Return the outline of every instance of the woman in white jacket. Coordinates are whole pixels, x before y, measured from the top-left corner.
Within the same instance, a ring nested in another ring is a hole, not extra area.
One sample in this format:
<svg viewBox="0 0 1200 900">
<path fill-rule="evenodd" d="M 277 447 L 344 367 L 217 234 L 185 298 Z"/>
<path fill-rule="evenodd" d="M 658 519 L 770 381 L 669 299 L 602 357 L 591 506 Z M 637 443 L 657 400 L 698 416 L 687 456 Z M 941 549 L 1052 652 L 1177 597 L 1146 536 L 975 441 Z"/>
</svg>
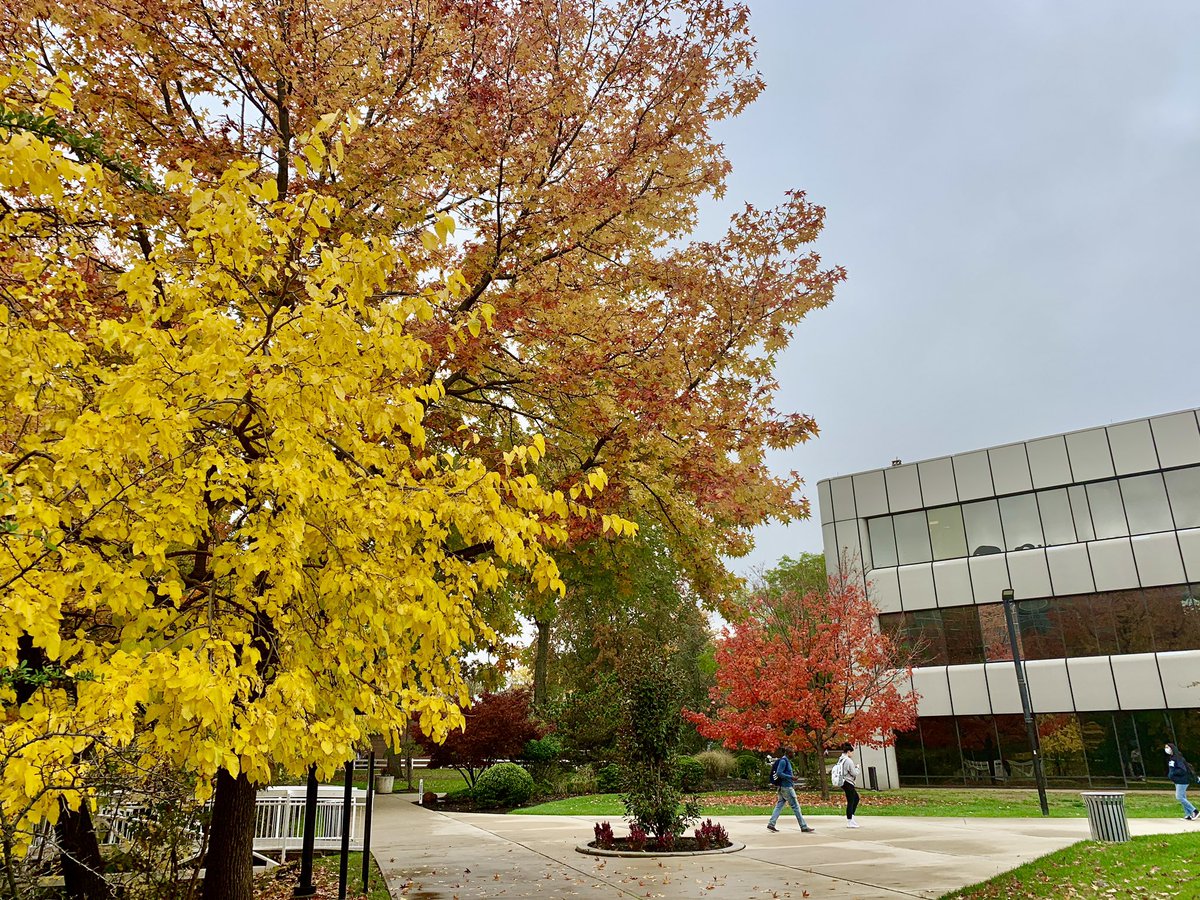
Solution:
<svg viewBox="0 0 1200 900">
<path fill-rule="evenodd" d="M 859 803 L 859 795 L 856 788 L 856 783 L 861 774 L 860 770 L 852 756 L 853 746 L 848 743 L 841 746 L 842 753 L 835 765 L 840 774 L 840 783 L 846 798 L 847 828 L 856 828 L 860 827 L 855 818 L 855 812 Z"/>
</svg>

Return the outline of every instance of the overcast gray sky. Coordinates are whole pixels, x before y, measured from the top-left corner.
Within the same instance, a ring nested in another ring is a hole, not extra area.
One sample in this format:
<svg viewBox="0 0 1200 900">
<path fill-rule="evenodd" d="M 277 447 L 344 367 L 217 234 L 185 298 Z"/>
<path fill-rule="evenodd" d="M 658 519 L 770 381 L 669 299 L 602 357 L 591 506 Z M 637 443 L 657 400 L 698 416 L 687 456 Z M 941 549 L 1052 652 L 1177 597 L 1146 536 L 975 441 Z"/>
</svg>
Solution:
<svg viewBox="0 0 1200 900">
<path fill-rule="evenodd" d="M 827 208 L 826 229 L 817 247 L 826 261 L 847 267 L 849 277 L 831 306 L 804 321 L 779 366 L 780 408 L 813 414 L 822 428 L 819 440 L 772 459 L 776 470 L 801 472 L 813 505 L 812 521 L 759 529 L 755 553 L 734 563 L 740 572 L 796 552 L 821 550 L 815 483 L 822 478 L 1084 427 L 1186 408 L 1200 404 L 1200 272 L 1200 2 L 987 0 L 934 2 L 749 0 L 767 92 L 744 116 L 718 129 L 734 167 L 727 199 L 704 210 L 703 231 L 716 233 L 732 203 L 774 204 L 793 186 Z"/>
</svg>

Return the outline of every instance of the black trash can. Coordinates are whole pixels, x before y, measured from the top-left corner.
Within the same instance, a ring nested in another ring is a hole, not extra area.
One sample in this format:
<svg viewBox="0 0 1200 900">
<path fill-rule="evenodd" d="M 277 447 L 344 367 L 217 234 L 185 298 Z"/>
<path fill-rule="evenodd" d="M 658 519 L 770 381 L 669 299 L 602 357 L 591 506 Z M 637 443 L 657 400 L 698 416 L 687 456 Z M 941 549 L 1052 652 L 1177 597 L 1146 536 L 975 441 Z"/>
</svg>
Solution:
<svg viewBox="0 0 1200 900">
<path fill-rule="evenodd" d="M 1085 802 L 1090 830 L 1092 840 L 1107 842 L 1126 842 L 1130 840 L 1128 825 L 1124 804 L 1124 792 L 1104 792 L 1081 792 Z"/>
</svg>

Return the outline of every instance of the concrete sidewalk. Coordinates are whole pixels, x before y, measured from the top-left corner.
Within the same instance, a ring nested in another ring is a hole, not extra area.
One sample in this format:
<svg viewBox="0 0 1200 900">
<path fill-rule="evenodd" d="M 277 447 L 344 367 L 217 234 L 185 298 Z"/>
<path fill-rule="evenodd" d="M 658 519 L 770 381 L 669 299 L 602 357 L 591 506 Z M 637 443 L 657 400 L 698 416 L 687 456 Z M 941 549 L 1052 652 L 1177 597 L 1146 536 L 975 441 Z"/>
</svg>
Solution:
<svg viewBox="0 0 1200 900">
<path fill-rule="evenodd" d="M 766 831 L 766 816 L 732 816 L 719 819 L 734 841 L 747 844 L 741 852 L 716 856 L 637 859 L 589 856 L 575 852 L 576 845 L 591 840 L 594 818 L 565 816 L 515 816 L 437 813 L 413 804 L 416 795 L 377 796 L 371 845 L 395 898 L 414 900 L 565 898 L 666 898 L 705 897 L 738 900 L 811 897 L 820 900 L 894 900 L 898 898 L 935 898 L 952 889 L 975 883 L 1089 836 L 1086 819 L 981 819 L 863 816 L 860 830 L 847 830 L 840 816 L 806 816 L 817 833 L 801 835 L 794 821 L 781 820 L 778 835 Z M 1200 823 L 1158 819 L 1130 819 L 1133 835 L 1195 831 L 1200 837 Z M 619 835 L 626 830 L 618 818 L 613 821 Z"/>
</svg>

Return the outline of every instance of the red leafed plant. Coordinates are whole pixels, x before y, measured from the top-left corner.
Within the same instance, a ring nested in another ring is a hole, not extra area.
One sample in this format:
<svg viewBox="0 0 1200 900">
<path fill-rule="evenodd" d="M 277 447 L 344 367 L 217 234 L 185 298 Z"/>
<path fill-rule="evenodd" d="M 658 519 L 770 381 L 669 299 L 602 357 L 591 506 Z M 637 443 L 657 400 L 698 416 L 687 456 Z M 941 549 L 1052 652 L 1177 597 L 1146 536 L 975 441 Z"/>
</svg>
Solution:
<svg viewBox="0 0 1200 900">
<path fill-rule="evenodd" d="M 830 577 L 827 591 L 783 592 L 760 591 L 748 601 L 741 620 L 721 634 L 715 654 L 717 669 L 709 712 L 684 712 L 703 736 L 722 740 L 726 745 L 770 752 L 782 747 L 814 756 L 843 741 L 881 747 L 894 741 L 893 731 L 910 729 L 915 725 L 917 695 L 908 689 L 912 652 L 874 629 L 875 608 L 857 580 Z M 828 792 L 827 779 L 820 777 L 822 795 Z"/>
<path fill-rule="evenodd" d="M 605 821 L 606 822 L 594 824 L 595 846 L 600 849 L 612 849 L 615 844 L 615 838 L 613 830 L 609 822 Z"/>
<path fill-rule="evenodd" d="M 640 851 L 644 849 L 647 841 L 647 832 L 636 823 L 630 824 L 630 834 L 628 840 L 629 849 L 636 851 Z"/>
<path fill-rule="evenodd" d="M 714 849 L 727 846 L 731 843 L 726 829 L 718 823 L 714 823 L 710 817 L 694 830 L 694 835 L 698 850 Z"/>
</svg>

